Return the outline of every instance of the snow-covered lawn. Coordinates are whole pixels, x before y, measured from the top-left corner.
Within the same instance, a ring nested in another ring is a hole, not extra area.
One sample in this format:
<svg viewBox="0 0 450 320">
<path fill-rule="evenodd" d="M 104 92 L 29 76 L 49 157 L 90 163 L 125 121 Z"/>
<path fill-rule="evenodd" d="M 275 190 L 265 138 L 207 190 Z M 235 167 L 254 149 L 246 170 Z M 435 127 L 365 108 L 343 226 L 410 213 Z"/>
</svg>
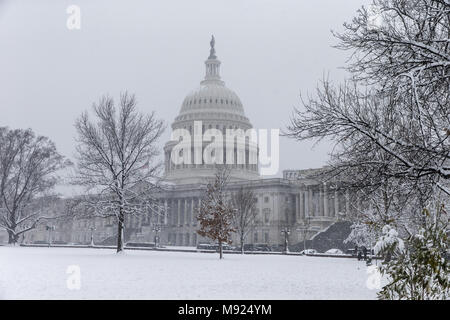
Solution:
<svg viewBox="0 0 450 320">
<path fill-rule="evenodd" d="M 367 289 L 366 282 L 368 277 L 365 264 L 354 259 L 295 256 L 263 255 L 225 255 L 225 259 L 220 261 L 217 254 L 143 251 L 127 251 L 122 255 L 116 255 L 113 250 L 101 249 L 0 247 L 0 299 L 7 299 L 376 299 L 376 291 Z M 67 280 L 71 275 L 66 273 L 69 266 L 80 266 L 80 290 L 68 289 Z"/>
</svg>

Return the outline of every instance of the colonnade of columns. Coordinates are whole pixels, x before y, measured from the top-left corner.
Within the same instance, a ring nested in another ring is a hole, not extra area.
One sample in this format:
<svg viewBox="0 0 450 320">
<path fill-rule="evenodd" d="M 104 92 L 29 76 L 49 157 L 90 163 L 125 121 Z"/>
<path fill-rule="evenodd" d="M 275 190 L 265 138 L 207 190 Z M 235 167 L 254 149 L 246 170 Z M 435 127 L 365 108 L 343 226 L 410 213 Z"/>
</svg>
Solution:
<svg viewBox="0 0 450 320">
<path fill-rule="evenodd" d="M 197 224 L 197 220 L 196 218 L 198 211 L 197 209 L 200 205 L 200 197 L 185 197 L 183 198 L 167 199 L 165 200 L 166 223 L 170 226 L 178 227 L 187 226 L 193 226 Z"/>
<path fill-rule="evenodd" d="M 197 209 L 200 205 L 201 198 L 197 197 L 181 197 L 183 198 L 159 199 L 153 208 L 153 212 L 148 216 L 137 217 L 127 216 L 126 227 L 139 228 L 143 225 L 152 225 L 157 224 L 163 227 L 163 229 L 177 227 L 188 227 L 188 228 L 197 226 L 197 221 L 196 217 L 198 213 Z"/>
<path fill-rule="evenodd" d="M 228 164 L 231 168 L 242 169 L 258 172 L 257 156 L 258 152 L 257 147 L 250 147 L 247 145 L 242 148 L 234 147 L 233 154 L 233 159 L 227 161 L 227 142 L 224 137 L 223 143 L 224 145 L 221 154 L 217 154 L 218 159 L 222 159 L 216 163 L 223 164 Z M 205 168 L 213 166 L 215 164 L 205 164 L 204 157 L 205 147 L 211 143 L 206 142 L 198 147 L 190 147 L 190 163 L 176 164 L 172 161 L 171 155 L 172 149 L 168 150 L 165 150 L 165 172 L 168 173 L 178 169 L 189 168 Z M 201 159 L 201 163 L 197 164 L 194 162 L 197 158 Z M 216 161 L 210 160 L 214 163 Z M 234 141 L 232 145 L 235 145 Z M 211 157 L 215 159 L 215 156 Z M 187 147 L 188 151 L 189 147 Z"/>
<path fill-rule="evenodd" d="M 166 225 L 169 229 L 168 236 L 168 242 L 174 245 L 191 245 L 195 246 L 197 241 L 197 236 L 196 231 L 197 221 L 196 217 L 198 213 L 198 209 L 201 199 L 198 197 L 184 197 L 180 198 L 164 199 L 165 213 L 165 219 Z M 170 228 L 180 227 L 182 229 L 170 229 Z"/>
<path fill-rule="evenodd" d="M 331 188 L 325 183 L 323 184 L 306 186 L 299 191 L 299 193 L 295 195 L 295 208 L 297 221 L 309 217 L 328 217 L 333 218 L 338 216 L 338 213 L 349 213 L 350 208 L 348 191 L 338 190 Z"/>
<path fill-rule="evenodd" d="M 198 211 L 197 210 L 200 204 L 200 198 L 196 197 L 182 197 L 184 198 L 167 199 L 159 200 L 155 205 L 151 216 L 153 216 L 152 223 L 162 224 L 170 226 L 175 227 L 189 226 L 196 225 L 197 221 L 196 216 Z M 139 222 L 139 228 L 143 221 L 141 219 Z M 128 223 L 132 223 L 129 220 Z M 131 219 L 130 217 L 127 218 Z"/>
</svg>

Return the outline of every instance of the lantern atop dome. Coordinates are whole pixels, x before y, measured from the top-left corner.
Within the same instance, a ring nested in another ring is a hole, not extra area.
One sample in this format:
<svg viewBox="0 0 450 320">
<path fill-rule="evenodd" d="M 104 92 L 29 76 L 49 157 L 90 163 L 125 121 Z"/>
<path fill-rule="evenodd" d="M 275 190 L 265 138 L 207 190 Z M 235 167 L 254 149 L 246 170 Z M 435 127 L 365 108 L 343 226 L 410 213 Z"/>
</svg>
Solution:
<svg viewBox="0 0 450 320">
<path fill-rule="evenodd" d="M 217 59 L 215 48 L 215 39 L 213 35 L 210 42 L 210 54 L 208 58 L 209 59 L 205 61 L 206 69 L 205 82 L 212 81 L 219 81 L 220 84 L 224 84 L 219 80 L 221 79 L 220 74 L 220 66 L 221 62 Z"/>
</svg>

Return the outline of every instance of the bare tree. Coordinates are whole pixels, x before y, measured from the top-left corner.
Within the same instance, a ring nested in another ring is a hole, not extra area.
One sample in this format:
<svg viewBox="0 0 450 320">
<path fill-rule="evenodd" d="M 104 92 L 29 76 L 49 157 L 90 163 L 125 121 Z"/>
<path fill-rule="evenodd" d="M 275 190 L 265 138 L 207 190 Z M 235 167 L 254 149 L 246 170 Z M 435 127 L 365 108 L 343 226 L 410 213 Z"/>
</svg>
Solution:
<svg viewBox="0 0 450 320">
<path fill-rule="evenodd" d="M 450 3 L 446 0 L 374 0 L 370 8 L 361 8 L 351 22 L 344 24 L 345 31 L 341 33 L 333 33 L 340 41 L 336 48 L 352 51 L 350 63 L 346 68 L 359 80 L 364 80 L 369 83 L 378 83 L 386 90 L 394 90 L 400 94 L 407 94 L 411 99 L 411 103 L 418 113 L 424 107 L 422 115 L 427 115 L 426 109 L 432 107 L 444 111 L 448 106 L 447 102 L 449 77 L 448 78 L 450 55 L 449 51 L 450 15 Z M 434 135 L 443 135 L 442 128 L 434 128 Z M 418 117 L 417 121 L 425 124 L 427 119 Z"/>
<path fill-rule="evenodd" d="M 450 194 L 448 180 L 450 176 L 450 75 L 449 18 L 450 6 L 447 1 L 425 0 L 402 1 L 398 0 L 376 0 L 373 5 L 373 10 L 361 9 L 351 23 L 344 24 L 346 31 L 336 35 L 340 41 L 338 48 L 353 51 L 348 69 L 354 76 L 353 80 L 337 86 L 325 80 L 317 90 L 317 97 L 309 97 L 303 104 L 304 108 L 295 110 L 287 135 L 298 140 L 331 138 L 336 144 L 331 161 L 331 169 L 326 174 L 344 177 L 354 187 L 368 194 L 390 185 L 401 189 L 403 195 L 408 195 L 419 203 L 418 208 L 423 207 L 429 198 L 439 190 L 446 198 Z M 380 20 L 378 24 L 372 23 L 374 17 Z M 379 192 L 379 198 L 383 198 L 383 192 Z"/>
<path fill-rule="evenodd" d="M 422 211 L 435 202 L 449 204 L 450 188 L 450 48 L 449 44 L 450 24 L 450 3 L 446 0 L 375 0 L 370 10 L 362 7 L 350 23 L 344 24 L 345 32 L 335 34 L 339 40 L 338 48 L 352 51 L 348 67 L 353 79 L 341 85 L 334 85 L 326 80 L 318 87 L 316 96 L 303 100 L 303 110 L 295 109 L 287 135 L 298 140 L 328 138 L 335 142 L 329 169 L 324 174 L 342 181 L 341 187 L 352 189 L 352 194 L 364 202 L 353 217 L 354 227 L 365 225 L 372 235 L 379 235 L 384 227 L 402 227 L 405 233 L 398 236 L 405 238 L 417 236 L 427 225 Z"/>
<path fill-rule="evenodd" d="M 75 124 L 78 134 L 77 159 L 77 174 L 75 183 L 85 186 L 88 193 L 83 202 L 84 210 L 88 215 L 104 217 L 112 216 L 116 217 L 117 225 L 117 252 L 123 251 L 124 243 L 124 221 L 126 215 L 137 215 L 146 214 L 155 208 L 154 192 L 158 187 L 159 175 L 161 164 L 156 158 L 159 154 L 157 142 L 164 130 L 163 121 L 156 119 L 154 112 L 148 115 L 137 112 L 135 96 L 125 93 L 121 95 L 119 105 L 116 110 L 113 99 L 109 97 L 102 97 L 98 104 L 93 104 L 93 110 L 98 122 L 92 122 L 87 113 L 83 113 Z"/>
<path fill-rule="evenodd" d="M 235 211 L 233 217 L 234 225 L 238 234 L 240 242 L 241 252 L 244 255 L 244 248 L 245 240 L 247 236 L 255 222 L 255 220 L 257 213 L 255 206 L 256 202 L 256 198 L 254 192 L 250 189 L 241 187 L 238 192 L 231 194 L 231 204 Z"/>
<path fill-rule="evenodd" d="M 69 164 L 57 151 L 55 145 L 48 138 L 35 135 L 32 130 L 11 130 L 2 126 L 0 130 L 0 227 L 5 228 L 8 234 L 10 244 L 15 244 L 21 235 L 35 228 L 41 222 L 46 219 L 55 219 L 56 215 L 46 215 L 47 210 L 51 205 L 51 201 L 47 201 L 47 206 L 36 208 L 32 205 L 37 198 L 48 195 L 58 181 L 57 171 Z"/>
<path fill-rule="evenodd" d="M 325 81 L 322 88 L 318 89 L 317 99 L 313 98 L 304 103 L 305 111 L 296 110 L 290 126 L 288 135 L 299 140 L 331 138 L 335 141 L 337 145 L 333 153 L 334 169 L 338 163 L 340 172 L 357 170 L 364 175 L 379 176 L 378 182 L 382 182 L 384 178 L 404 179 L 418 185 L 423 183 L 436 186 L 449 195 L 446 185 L 439 182 L 449 178 L 450 141 L 448 134 L 441 138 L 434 137 L 430 135 L 422 136 L 415 112 L 408 112 L 407 102 L 401 97 L 385 96 L 381 93 L 360 93 L 355 85 L 346 84 L 337 88 Z M 445 120 L 435 113 L 427 119 L 430 126 L 440 126 L 443 132 L 445 125 L 438 123 Z M 447 121 L 447 126 L 450 126 L 450 117 Z M 431 131 L 431 127 L 426 130 Z M 373 181 L 364 179 L 369 182 Z"/>
<path fill-rule="evenodd" d="M 217 169 L 214 182 L 208 184 L 205 195 L 201 202 L 197 219 L 200 224 L 200 228 L 197 232 L 200 236 L 207 237 L 219 243 L 219 254 L 221 260 L 223 257 L 223 243 L 232 243 L 231 234 L 236 231 L 233 225 L 233 220 L 234 210 L 231 205 L 225 194 L 225 190 L 229 176 L 229 171 L 225 167 Z"/>
<path fill-rule="evenodd" d="M 342 33 L 335 33 L 339 40 L 338 48 L 353 51 L 348 69 L 357 80 L 376 85 L 377 91 L 388 100 L 378 111 L 393 123 L 387 127 L 376 128 L 384 122 L 374 123 L 370 126 L 363 120 L 364 133 L 400 165 L 396 173 L 407 177 L 432 179 L 441 190 L 449 194 L 448 186 L 438 180 L 450 178 L 450 141 L 450 114 L 449 110 L 450 100 L 450 48 L 449 44 L 450 24 L 450 3 L 445 0 L 375 0 L 370 10 L 362 8 L 352 22 L 344 24 L 346 31 Z"/>
</svg>

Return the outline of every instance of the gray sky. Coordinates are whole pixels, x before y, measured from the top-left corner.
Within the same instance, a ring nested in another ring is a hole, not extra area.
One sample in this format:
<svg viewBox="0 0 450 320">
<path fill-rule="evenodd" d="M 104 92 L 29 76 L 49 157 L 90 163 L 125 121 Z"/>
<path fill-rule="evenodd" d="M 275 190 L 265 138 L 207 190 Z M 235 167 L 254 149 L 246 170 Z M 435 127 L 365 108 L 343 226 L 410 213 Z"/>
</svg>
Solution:
<svg viewBox="0 0 450 320">
<path fill-rule="evenodd" d="M 330 47 L 336 43 L 329 30 L 342 30 L 342 23 L 351 20 L 359 6 L 370 4 L 371 0 L 226 0 L 167 0 L 163 1 L 63 0 L 0 0 L 0 125 L 15 128 L 31 128 L 39 134 L 50 137 L 56 144 L 59 151 L 71 159 L 73 155 L 75 131 L 73 125 L 75 119 L 102 95 L 107 93 L 115 97 L 125 90 L 135 93 L 142 111 L 154 111 L 170 125 L 178 113 L 185 95 L 198 86 L 204 75 L 204 62 L 208 56 L 210 35 L 215 34 L 217 56 L 222 61 L 221 72 L 222 78 L 240 97 L 247 115 L 255 128 L 285 128 L 294 106 L 300 106 L 300 93 L 312 92 L 324 74 L 333 79 L 343 79 L 345 73 L 341 68 L 349 54 Z M 281 137 L 280 152 L 280 174 L 283 169 L 299 169 L 323 166 L 332 147 L 325 142 L 312 148 L 312 143 L 300 143 Z M 81 8 L 81 30 L 68 30 L 66 8 L 73 3 Z M 161 147 L 169 139 L 170 129 L 161 141 Z"/>
</svg>

